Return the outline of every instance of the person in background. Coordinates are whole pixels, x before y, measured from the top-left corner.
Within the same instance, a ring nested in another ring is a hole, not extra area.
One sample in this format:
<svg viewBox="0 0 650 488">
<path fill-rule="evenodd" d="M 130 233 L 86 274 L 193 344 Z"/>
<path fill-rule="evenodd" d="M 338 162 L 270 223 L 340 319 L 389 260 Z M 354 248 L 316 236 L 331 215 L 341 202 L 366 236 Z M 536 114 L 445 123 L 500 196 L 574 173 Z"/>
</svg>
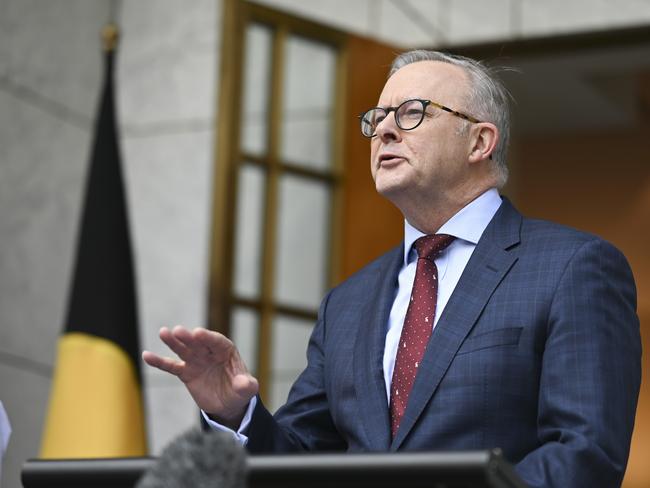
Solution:
<svg viewBox="0 0 650 488">
<path fill-rule="evenodd" d="M 4 457 L 8 444 L 11 433 L 11 426 L 7 414 L 1 401 L 0 402 L 0 481 L 2 478 L 2 461 Z"/>
<path fill-rule="evenodd" d="M 324 299 L 308 347 L 308 364 L 291 389 L 287 403 L 272 416 L 257 397 L 258 385 L 230 340 L 217 332 L 180 326 L 159 331 L 161 339 L 179 358 L 166 358 L 147 351 L 142 355 L 146 363 L 180 377 L 213 429 L 230 430 L 251 452 L 472 450 L 499 447 L 525 482 L 532 487 L 619 487 L 626 467 L 640 384 L 640 338 L 634 279 L 627 261 L 617 249 L 600 238 L 559 225 L 522 216 L 499 191 L 508 178 L 506 160 L 509 132 L 508 94 L 491 69 L 474 60 L 433 51 L 417 50 L 398 55 L 376 106 L 360 116 L 362 134 L 371 141 L 370 169 L 378 192 L 398 207 L 404 217 L 404 242 L 329 292 Z"/>
</svg>

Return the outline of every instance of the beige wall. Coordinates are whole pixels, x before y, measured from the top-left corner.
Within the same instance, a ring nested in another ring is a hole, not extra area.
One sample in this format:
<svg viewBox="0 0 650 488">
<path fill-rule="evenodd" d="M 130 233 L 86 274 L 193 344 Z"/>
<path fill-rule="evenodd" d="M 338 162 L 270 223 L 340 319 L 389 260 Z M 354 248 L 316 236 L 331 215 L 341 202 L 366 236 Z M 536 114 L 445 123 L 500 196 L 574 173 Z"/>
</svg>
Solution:
<svg viewBox="0 0 650 488">
<path fill-rule="evenodd" d="M 110 2 L 78 0 L 3 0 L 0 4 L 0 397 L 8 413 L 13 429 L 2 471 L 2 488 L 18 488 L 21 464 L 28 458 L 37 457 L 57 339 L 62 330 L 81 201 L 102 70 L 100 30 L 109 19 Z M 125 1 L 117 12 L 121 31 L 116 76 L 123 164 L 127 188 L 136 265 L 142 345 L 162 352 L 163 348 L 155 336 L 160 326 L 172 323 L 204 324 L 210 220 L 214 113 L 219 45 L 220 0 L 186 2 L 147 0 L 134 2 Z M 199 420 L 196 408 L 179 381 L 148 369 L 144 374 L 150 447 L 155 454 L 178 433 Z"/>
</svg>

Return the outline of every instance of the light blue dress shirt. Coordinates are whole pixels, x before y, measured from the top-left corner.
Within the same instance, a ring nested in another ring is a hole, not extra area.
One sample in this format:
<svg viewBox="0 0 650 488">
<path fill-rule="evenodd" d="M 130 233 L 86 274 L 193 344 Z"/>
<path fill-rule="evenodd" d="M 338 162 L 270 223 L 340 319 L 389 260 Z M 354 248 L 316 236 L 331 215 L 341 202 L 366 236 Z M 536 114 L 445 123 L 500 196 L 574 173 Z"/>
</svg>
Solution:
<svg viewBox="0 0 650 488">
<path fill-rule="evenodd" d="M 475 248 L 485 229 L 497 211 L 502 201 L 496 189 L 490 189 L 474 200 L 458 212 L 439 229 L 437 234 L 448 234 L 457 238 L 434 260 L 438 270 L 438 292 L 435 315 L 432 327 L 435 327 Z M 398 276 L 398 286 L 396 296 L 390 312 L 383 359 L 383 369 L 388 401 L 390 402 L 390 388 L 398 345 L 406 314 L 415 277 L 418 256 L 416 251 L 412 246 L 417 239 L 425 235 L 405 220 L 404 261 Z"/>
<path fill-rule="evenodd" d="M 438 230 L 437 234 L 447 234 L 457 237 L 435 261 L 438 271 L 438 293 L 436 311 L 432 327 L 435 327 L 481 236 L 500 206 L 502 201 L 496 189 L 490 189 L 471 202 L 452 217 Z M 417 262 L 417 253 L 412 247 L 412 243 L 424 234 L 405 221 L 404 260 L 398 276 L 398 285 L 395 298 L 389 317 L 383 360 L 384 377 L 388 401 L 390 402 L 390 388 L 397 349 L 414 281 Z M 204 412 L 201 414 L 212 429 L 230 432 L 236 436 L 243 445 L 249 440 L 245 433 L 250 422 L 257 401 L 254 397 L 249 404 L 247 411 L 238 431 L 234 431 L 208 418 Z"/>
</svg>

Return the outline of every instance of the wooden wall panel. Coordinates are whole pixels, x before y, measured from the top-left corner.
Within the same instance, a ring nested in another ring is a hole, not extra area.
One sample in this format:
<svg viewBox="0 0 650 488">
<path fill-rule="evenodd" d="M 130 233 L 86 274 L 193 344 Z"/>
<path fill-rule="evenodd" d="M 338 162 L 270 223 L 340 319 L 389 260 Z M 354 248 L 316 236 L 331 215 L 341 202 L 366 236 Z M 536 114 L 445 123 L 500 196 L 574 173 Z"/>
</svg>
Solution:
<svg viewBox="0 0 650 488">
<path fill-rule="evenodd" d="M 344 140 L 346 172 L 343 201 L 343 239 L 340 278 L 345 279 L 375 258 L 399 243 L 403 234 L 403 216 L 392 204 L 376 193 L 374 182 L 370 173 L 370 141 L 361 135 L 357 116 L 362 112 L 376 105 L 385 81 L 390 64 L 399 51 L 395 48 L 366 39 L 351 36 L 348 45 L 349 72 L 347 85 L 346 132 Z"/>
</svg>

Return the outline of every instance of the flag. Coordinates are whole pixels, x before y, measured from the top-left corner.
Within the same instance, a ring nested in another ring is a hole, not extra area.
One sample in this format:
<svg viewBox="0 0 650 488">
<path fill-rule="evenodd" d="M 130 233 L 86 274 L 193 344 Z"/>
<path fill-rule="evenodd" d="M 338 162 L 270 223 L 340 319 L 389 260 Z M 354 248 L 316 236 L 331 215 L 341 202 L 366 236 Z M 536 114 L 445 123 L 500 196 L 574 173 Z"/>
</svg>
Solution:
<svg viewBox="0 0 650 488">
<path fill-rule="evenodd" d="M 90 166 L 87 179 L 73 275 L 64 330 L 58 343 L 56 363 L 41 448 L 41 458 L 116 457 L 146 455 L 146 440 L 141 389 L 137 312 L 128 220 L 115 121 L 113 84 L 114 42 L 110 42 L 110 30 L 105 30 L 105 65 L 103 89 L 95 129 Z M 117 38 L 113 30 L 113 41 Z"/>
</svg>

